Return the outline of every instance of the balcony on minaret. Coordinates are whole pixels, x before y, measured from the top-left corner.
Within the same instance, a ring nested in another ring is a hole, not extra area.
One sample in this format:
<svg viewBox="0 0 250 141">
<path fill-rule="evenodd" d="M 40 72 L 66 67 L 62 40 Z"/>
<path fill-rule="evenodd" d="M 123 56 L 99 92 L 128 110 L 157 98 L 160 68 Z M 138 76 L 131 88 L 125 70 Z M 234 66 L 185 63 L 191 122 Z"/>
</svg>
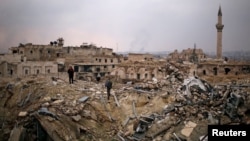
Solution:
<svg viewBox="0 0 250 141">
<path fill-rule="evenodd" d="M 216 24 L 216 27 L 218 32 L 222 32 L 224 25 L 222 24 L 218 24 L 220 23 Z"/>
</svg>

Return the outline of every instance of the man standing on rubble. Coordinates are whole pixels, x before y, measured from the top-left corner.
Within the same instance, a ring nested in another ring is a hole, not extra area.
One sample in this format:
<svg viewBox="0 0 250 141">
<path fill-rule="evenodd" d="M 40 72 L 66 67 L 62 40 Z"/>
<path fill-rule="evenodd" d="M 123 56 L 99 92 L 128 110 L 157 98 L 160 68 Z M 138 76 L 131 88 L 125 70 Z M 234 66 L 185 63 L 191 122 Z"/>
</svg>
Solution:
<svg viewBox="0 0 250 141">
<path fill-rule="evenodd" d="M 72 84 L 73 84 L 73 82 L 74 70 L 71 65 L 68 70 L 69 79 L 69 83 Z"/>
<path fill-rule="evenodd" d="M 96 77 L 97 82 L 98 84 L 101 78 L 101 76 L 99 72 Z"/>
<path fill-rule="evenodd" d="M 108 101 L 110 96 L 110 91 L 112 87 L 112 83 L 109 77 L 105 83 L 105 87 L 107 88 L 107 93 Z"/>
</svg>

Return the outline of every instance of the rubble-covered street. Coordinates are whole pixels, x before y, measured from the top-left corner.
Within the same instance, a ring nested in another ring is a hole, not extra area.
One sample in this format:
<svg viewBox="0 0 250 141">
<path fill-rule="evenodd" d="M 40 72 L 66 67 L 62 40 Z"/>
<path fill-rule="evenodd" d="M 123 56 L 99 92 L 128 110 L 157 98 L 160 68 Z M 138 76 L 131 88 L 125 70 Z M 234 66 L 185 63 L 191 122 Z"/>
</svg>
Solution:
<svg viewBox="0 0 250 141">
<path fill-rule="evenodd" d="M 111 91 L 111 99 L 107 101 L 107 94 L 104 84 L 106 78 L 102 78 L 99 83 L 80 80 L 75 80 L 74 84 L 69 84 L 67 77 L 50 77 L 34 76 L 22 78 L 5 79 L 1 80 L 0 103 L 0 139 L 12 141 L 32 141 L 36 139 L 48 141 L 75 141 L 79 140 L 90 141 L 153 141 L 203 141 L 207 140 L 207 125 L 212 124 L 250 124 L 250 82 L 248 77 L 238 75 L 236 79 L 234 77 L 226 76 L 210 79 L 194 77 L 190 77 L 186 75 L 178 69 L 172 67 L 167 76 L 161 79 L 153 79 L 149 81 L 134 82 L 130 81 L 124 82 L 115 77 L 111 77 L 113 84 Z"/>
</svg>

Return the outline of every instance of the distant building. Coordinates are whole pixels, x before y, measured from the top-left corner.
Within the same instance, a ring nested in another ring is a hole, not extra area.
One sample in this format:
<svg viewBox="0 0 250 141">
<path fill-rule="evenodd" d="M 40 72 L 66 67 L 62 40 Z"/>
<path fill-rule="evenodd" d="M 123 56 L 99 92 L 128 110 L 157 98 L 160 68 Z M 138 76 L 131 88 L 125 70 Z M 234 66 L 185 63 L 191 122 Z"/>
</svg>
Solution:
<svg viewBox="0 0 250 141">
<path fill-rule="evenodd" d="M 178 61 L 188 61 L 192 63 L 197 63 L 206 58 L 206 54 L 204 53 L 202 49 L 196 49 L 196 45 L 195 44 L 193 49 L 187 48 L 189 49 L 185 49 L 180 52 L 179 52 L 176 50 L 168 55 L 167 59 L 169 60 Z"/>
<path fill-rule="evenodd" d="M 136 53 L 129 53 L 128 56 L 128 60 L 133 61 L 153 61 L 154 57 L 152 54 L 146 53 L 148 54 Z"/>
</svg>

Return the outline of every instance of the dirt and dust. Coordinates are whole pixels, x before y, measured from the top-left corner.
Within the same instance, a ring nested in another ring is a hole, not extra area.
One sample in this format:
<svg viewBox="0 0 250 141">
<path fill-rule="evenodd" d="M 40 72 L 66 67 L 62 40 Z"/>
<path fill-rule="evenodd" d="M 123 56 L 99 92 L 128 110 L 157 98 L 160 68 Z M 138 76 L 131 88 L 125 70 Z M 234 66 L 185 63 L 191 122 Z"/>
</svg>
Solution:
<svg viewBox="0 0 250 141">
<path fill-rule="evenodd" d="M 244 98 L 244 110 L 240 113 L 236 113 L 230 114 L 230 107 L 226 115 L 224 110 L 226 101 L 222 96 L 227 92 L 225 86 L 219 86 L 219 84 L 233 85 L 234 81 L 248 85 L 249 84 L 244 76 L 239 76 L 233 79 L 229 77 L 209 79 L 209 77 L 207 82 L 213 84 L 214 90 L 201 90 L 200 84 L 193 85 L 188 89 L 184 89 L 183 80 L 173 79 L 179 77 L 171 75 L 161 80 L 144 81 L 144 87 L 138 87 L 139 83 L 120 83 L 113 79 L 113 87 L 111 91 L 112 97 L 108 102 L 103 79 L 100 83 L 77 80 L 73 84 L 69 84 L 65 79 L 50 77 L 32 76 L 24 78 L 17 78 L 1 80 L 0 103 L 0 139 L 12 141 L 19 140 L 31 140 L 59 141 L 62 140 L 71 141 L 82 140 L 86 141 L 135 140 L 153 140 L 157 141 L 180 140 L 199 141 L 201 137 L 207 136 L 207 124 L 219 124 L 242 123 L 249 124 L 250 113 L 249 98 L 249 87 L 240 87 L 240 92 L 236 92 Z M 184 94 L 186 90 L 190 90 L 191 95 Z M 232 86 L 229 92 L 235 92 Z"/>
</svg>

